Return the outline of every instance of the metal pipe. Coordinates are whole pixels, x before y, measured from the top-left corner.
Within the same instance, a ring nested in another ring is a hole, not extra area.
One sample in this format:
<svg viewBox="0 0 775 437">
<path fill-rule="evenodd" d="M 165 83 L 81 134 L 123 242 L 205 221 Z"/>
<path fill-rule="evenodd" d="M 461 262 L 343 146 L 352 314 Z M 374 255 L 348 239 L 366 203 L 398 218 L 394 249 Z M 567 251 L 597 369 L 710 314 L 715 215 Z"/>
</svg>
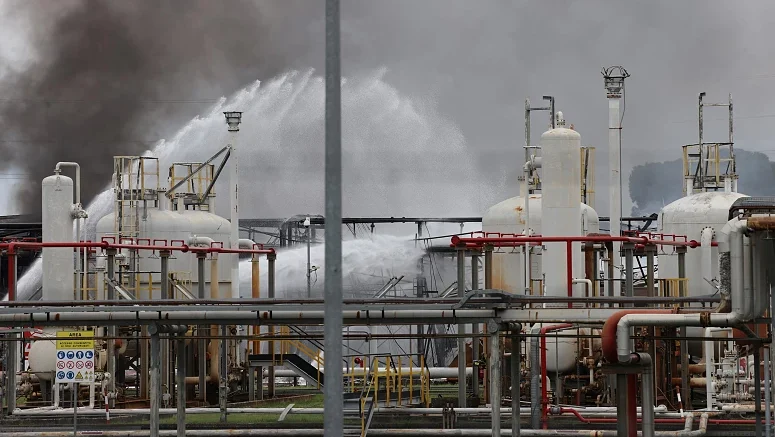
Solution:
<svg viewBox="0 0 775 437">
<path fill-rule="evenodd" d="M 323 429 L 255 429 L 240 429 L 189 430 L 187 435 L 198 437 L 227 437 L 231 436 L 246 437 L 319 437 L 325 435 Z M 492 430 L 486 429 L 369 429 L 369 435 L 377 437 L 409 436 L 416 437 L 454 436 L 461 437 L 493 437 Z M 587 437 L 591 436 L 600 437 L 612 437 L 616 435 L 614 431 L 594 430 L 570 430 L 557 429 L 555 430 L 522 430 L 522 437 Z M 706 414 L 700 421 L 700 426 L 698 430 L 664 431 L 655 433 L 657 437 L 696 437 L 705 435 L 708 421 Z M 73 432 L 57 431 L 29 432 L 22 431 L 4 433 L 4 437 L 71 437 Z M 144 437 L 149 436 L 148 430 L 124 430 L 122 431 L 100 431 L 100 435 L 106 437 Z M 176 430 L 163 430 L 158 433 L 162 437 L 176 437 Z M 81 432 L 79 436 L 90 436 L 94 432 Z M 500 435 L 508 436 L 508 430 L 503 430 Z"/>
<path fill-rule="evenodd" d="M 176 385 L 177 403 L 176 407 L 177 407 L 176 415 L 177 421 L 177 437 L 186 437 L 186 386 L 185 382 L 186 372 L 186 361 L 185 344 L 186 342 L 184 337 L 180 337 L 177 341 L 176 351 L 177 353 L 177 370 L 176 377 L 177 381 Z"/>
<path fill-rule="evenodd" d="M 206 402 L 206 350 L 207 340 L 203 338 L 198 341 L 198 367 L 199 401 Z M 198 273 L 198 296 L 201 300 L 205 298 L 205 263 L 206 253 L 197 253 Z M 206 325 L 197 325 L 197 332 L 199 336 L 205 336 L 207 328 Z"/>
<path fill-rule="evenodd" d="M 512 352 L 510 360 L 511 392 L 511 397 L 512 401 L 511 406 L 512 411 L 520 411 L 520 392 L 521 380 L 520 376 L 521 354 L 521 341 L 520 337 L 522 326 L 518 324 L 511 326 L 511 340 Z M 512 432 L 511 437 L 520 437 L 520 429 L 521 423 L 520 418 L 520 414 L 512 414 Z"/>
<path fill-rule="evenodd" d="M 642 437 L 654 437 L 655 433 L 654 407 L 655 401 L 654 365 L 650 354 L 639 353 L 639 363 L 647 368 L 642 374 Z"/>
<path fill-rule="evenodd" d="M 327 224 L 325 244 L 325 276 L 324 281 L 326 310 L 324 320 L 326 361 L 336 363 L 342 362 L 342 328 L 343 324 L 341 228 L 342 222 L 341 113 L 340 9 L 339 0 L 326 0 L 326 16 L 325 107 L 325 214 Z M 341 366 L 334 366 L 326 375 L 326 383 L 324 387 L 324 406 L 326 410 L 324 417 L 324 437 L 342 437 L 344 422 L 342 409 L 343 401 L 343 387 Z"/>
<path fill-rule="evenodd" d="M 458 407 L 462 408 L 466 407 L 467 395 L 465 369 L 467 365 L 466 348 L 466 340 L 463 336 L 458 339 Z M 465 296 L 465 251 L 462 249 L 457 249 L 457 277 L 458 297 L 462 300 Z M 458 330 L 459 334 L 465 334 L 465 324 L 458 324 Z M 473 375 L 473 378 L 478 378 L 478 375 Z"/>
<path fill-rule="evenodd" d="M 451 237 L 451 246 L 456 247 L 462 245 L 479 245 L 490 244 L 496 246 L 500 244 L 560 242 L 614 242 L 639 244 L 643 245 L 652 244 L 656 245 L 695 248 L 700 247 L 700 243 L 694 240 L 684 241 L 668 240 L 648 238 L 644 236 L 631 237 L 599 236 L 601 235 L 579 236 L 539 236 L 491 237 L 465 237 L 456 235 Z"/>
<path fill-rule="evenodd" d="M 624 437 L 628 436 L 628 412 L 626 407 L 628 398 L 627 396 L 628 380 L 627 375 L 622 373 L 616 373 L 616 391 L 617 419 L 616 425 L 617 429 L 617 437 Z"/>
<path fill-rule="evenodd" d="M 161 383 L 160 376 L 161 376 L 160 361 L 160 340 L 157 325 L 152 325 L 148 328 L 151 335 L 150 346 L 150 408 L 151 412 L 150 417 L 150 433 L 151 437 L 159 437 L 159 410 L 161 399 L 160 387 Z"/>
<path fill-rule="evenodd" d="M 485 257 L 485 289 L 492 289 L 492 285 L 493 251 L 492 246 L 486 245 L 484 249 Z"/>
<path fill-rule="evenodd" d="M 625 258 L 625 290 L 624 295 L 628 297 L 634 297 L 634 265 L 633 260 L 635 245 L 631 243 L 627 242 L 621 245 L 624 252 Z"/>
<path fill-rule="evenodd" d="M 701 237 L 702 267 L 702 275 L 705 280 L 709 281 L 713 279 L 713 267 L 712 246 L 712 242 L 714 234 L 714 231 L 712 227 L 707 227 L 702 230 Z"/>
<path fill-rule="evenodd" d="M 495 321 L 491 320 L 488 324 L 490 358 L 487 363 L 489 368 L 488 370 L 490 382 L 489 384 L 490 404 L 492 409 L 491 418 L 491 426 L 493 435 L 500 435 L 501 431 L 500 403 L 501 401 L 501 357 L 499 331 L 499 327 Z M 473 376 L 478 378 L 478 375 Z"/>
<path fill-rule="evenodd" d="M 117 330 L 115 326 L 108 326 L 108 334 L 106 359 L 107 369 L 110 376 L 108 380 L 107 389 L 109 394 L 116 394 L 116 346 L 115 341 Z M 107 249 L 107 276 L 112 281 L 116 281 L 115 274 L 115 258 L 117 251 L 114 249 Z M 116 299 L 114 287 L 107 287 L 107 301 L 113 301 Z M 110 408 L 115 407 L 115 396 L 110 396 Z"/>
<path fill-rule="evenodd" d="M 275 298 L 275 272 L 276 254 L 272 253 L 267 255 L 268 267 L 268 275 L 267 279 L 268 287 L 268 296 L 271 300 Z M 270 366 L 268 370 L 268 397 L 273 398 L 275 394 L 275 366 Z M 269 342 L 269 352 L 273 357 L 275 353 L 275 342 L 271 339 Z"/>
<path fill-rule="evenodd" d="M 480 338 L 477 336 L 479 323 L 474 323 L 471 325 L 472 341 L 472 365 L 473 369 L 472 386 L 472 394 L 474 398 L 479 399 L 479 388 L 478 365 L 476 364 L 480 358 Z M 475 254 L 471 256 L 471 269 L 472 289 L 479 289 L 479 277 L 478 272 L 479 256 Z"/>
<path fill-rule="evenodd" d="M 537 431 L 541 426 L 542 407 L 539 388 L 545 384 L 541 379 L 540 349 L 539 344 L 539 335 L 541 327 L 538 323 L 532 326 L 530 333 L 531 333 L 530 363 L 531 377 L 530 391 L 531 399 L 531 428 Z"/>
<path fill-rule="evenodd" d="M 227 417 L 227 399 L 228 391 L 227 380 L 228 376 L 227 357 L 227 341 L 222 341 L 220 345 L 219 370 L 220 375 L 219 386 L 219 396 L 220 418 L 220 423 L 226 423 Z M 226 337 L 228 333 L 228 326 L 224 325 L 221 328 L 221 335 Z"/>
<path fill-rule="evenodd" d="M 755 435 L 759 436 L 762 435 L 762 427 L 761 421 L 762 417 L 761 404 L 761 363 L 760 348 L 755 346 L 753 353 L 754 357 L 754 386 L 755 392 L 754 396 L 755 408 Z"/>
<path fill-rule="evenodd" d="M 770 437 L 771 435 L 771 410 L 770 412 L 771 404 L 771 397 L 770 386 L 771 382 L 769 377 L 765 377 L 764 380 L 765 402 L 765 422 L 766 426 L 765 431 L 765 436 Z M 769 355 L 770 353 L 769 348 L 765 348 L 764 357 L 764 365 L 765 375 L 769 375 L 770 369 L 769 371 L 770 365 Z"/>
</svg>

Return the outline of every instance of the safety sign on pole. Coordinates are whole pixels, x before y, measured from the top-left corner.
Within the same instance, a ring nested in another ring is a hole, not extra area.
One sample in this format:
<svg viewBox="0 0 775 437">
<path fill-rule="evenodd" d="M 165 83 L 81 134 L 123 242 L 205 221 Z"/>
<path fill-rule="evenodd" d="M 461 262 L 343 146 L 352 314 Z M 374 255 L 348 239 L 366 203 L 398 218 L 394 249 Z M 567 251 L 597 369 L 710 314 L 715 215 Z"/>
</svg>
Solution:
<svg viewBox="0 0 775 437">
<path fill-rule="evenodd" d="M 94 347 L 94 331 L 58 331 L 56 343 L 56 372 L 55 383 L 94 383 L 95 360 Z"/>
</svg>

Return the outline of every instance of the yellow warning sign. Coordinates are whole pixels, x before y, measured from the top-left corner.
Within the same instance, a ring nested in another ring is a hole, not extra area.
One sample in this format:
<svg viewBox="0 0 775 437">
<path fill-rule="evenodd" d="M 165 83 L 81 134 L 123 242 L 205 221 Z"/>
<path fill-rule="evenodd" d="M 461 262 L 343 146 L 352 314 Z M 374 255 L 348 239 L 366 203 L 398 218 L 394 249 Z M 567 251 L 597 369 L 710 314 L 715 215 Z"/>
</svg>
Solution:
<svg viewBox="0 0 775 437">
<path fill-rule="evenodd" d="M 57 349 L 61 350 L 66 349 L 94 349 L 94 331 L 57 331 Z"/>
<path fill-rule="evenodd" d="M 82 372 L 78 372 L 75 377 L 76 380 L 82 380 L 83 378 L 82 374 L 80 373 Z"/>
</svg>

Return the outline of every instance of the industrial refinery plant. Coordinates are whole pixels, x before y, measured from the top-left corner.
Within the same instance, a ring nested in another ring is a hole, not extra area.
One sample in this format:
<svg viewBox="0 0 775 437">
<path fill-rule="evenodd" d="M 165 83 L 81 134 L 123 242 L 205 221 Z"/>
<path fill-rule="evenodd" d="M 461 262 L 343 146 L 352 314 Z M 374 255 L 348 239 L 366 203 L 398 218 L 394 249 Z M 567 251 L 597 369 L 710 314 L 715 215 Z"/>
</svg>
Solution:
<svg viewBox="0 0 775 437">
<path fill-rule="evenodd" d="M 305 212 L 289 217 L 247 217 L 244 211 L 266 187 L 239 182 L 241 131 L 250 122 L 238 103 L 198 120 L 204 139 L 215 127 L 227 135 L 214 154 L 169 147 L 139 156 L 116 156 L 101 165 L 113 169 L 109 187 L 86 206 L 81 175 L 96 170 L 78 162 L 59 162 L 41 182 L 41 221 L 0 220 L 1 280 L 6 292 L 0 307 L 1 397 L 0 434 L 14 437 L 87 435 L 128 436 L 614 436 L 618 437 L 773 435 L 775 350 L 772 346 L 775 269 L 775 197 L 751 197 L 739 192 L 735 151 L 732 94 L 712 104 L 703 92 L 698 97 L 698 137 L 682 147 L 682 197 L 649 217 L 629 216 L 622 211 L 622 126 L 627 69 L 619 66 L 602 69 L 599 100 L 588 105 L 590 111 L 608 112 L 608 148 L 586 146 L 579 131 L 606 126 L 577 126 L 553 94 L 524 104 L 524 144 L 513 148 L 511 159 L 521 175 L 507 188 L 515 195 L 472 216 L 342 217 L 340 81 L 338 48 L 327 58 L 325 211 Z M 596 200 L 596 153 L 606 150 L 608 198 L 603 209 Z M 704 111 L 711 106 L 724 112 L 725 139 L 705 135 Z M 412 227 L 412 239 L 380 232 L 389 226 Z"/>
</svg>

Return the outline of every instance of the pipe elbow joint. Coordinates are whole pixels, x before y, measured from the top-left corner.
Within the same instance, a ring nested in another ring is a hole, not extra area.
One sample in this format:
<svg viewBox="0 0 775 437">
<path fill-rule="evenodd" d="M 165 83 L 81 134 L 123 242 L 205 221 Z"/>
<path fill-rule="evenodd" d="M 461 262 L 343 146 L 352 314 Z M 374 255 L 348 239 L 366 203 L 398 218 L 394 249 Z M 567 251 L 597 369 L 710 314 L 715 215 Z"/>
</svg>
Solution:
<svg viewBox="0 0 775 437">
<path fill-rule="evenodd" d="M 747 229 L 747 220 L 737 218 L 733 218 L 726 223 L 719 232 L 718 245 L 719 253 L 729 253 L 731 246 L 731 239 L 735 233 L 737 233 Z"/>
</svg>

